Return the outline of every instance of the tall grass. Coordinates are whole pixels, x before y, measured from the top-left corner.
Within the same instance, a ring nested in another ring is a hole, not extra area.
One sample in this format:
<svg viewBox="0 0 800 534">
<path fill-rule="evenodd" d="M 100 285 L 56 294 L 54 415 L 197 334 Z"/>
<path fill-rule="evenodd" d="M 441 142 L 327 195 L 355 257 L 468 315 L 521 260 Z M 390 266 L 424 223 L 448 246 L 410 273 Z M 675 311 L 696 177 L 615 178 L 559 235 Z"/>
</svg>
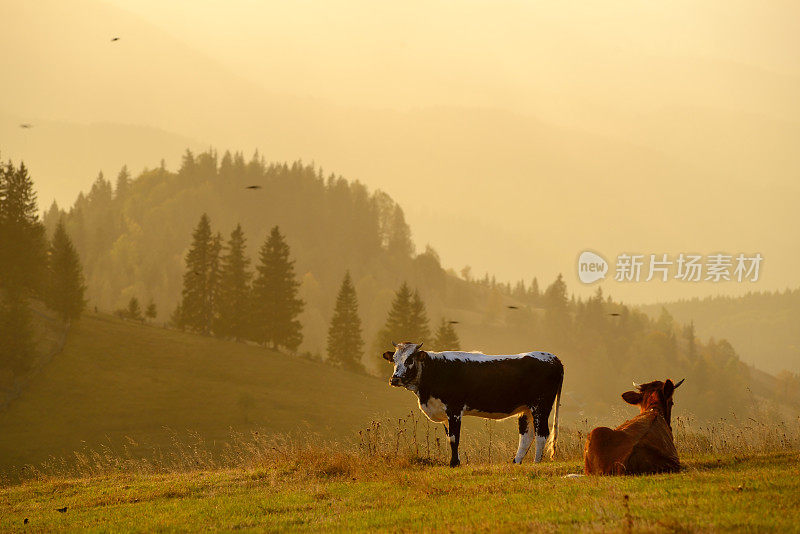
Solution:
<svg viewBox="0 0 800 534">
<path fill-rule="evenodd" d="M 411 411 L 407 416 L 395 419 L 374 420 L 349 441 L 327 440 L 315 433 L 276 434 L 260 431 L 245 433 L 231 432 L 230 439 L 224 443 L 208 443 L 198 433 L 172 434 L 170 446 L 152 447 L 129 438 L 123 443 L 107 443 L 95 448 L 86 447 L 66 457 L 53 457 L 38 465 L 29 465 L 3 476 L 3 484 L 33 479 L 94 477 L 121 474 L 162 474 L 205 470 L 240 469 L 257 472 L 268 470 L 271 476 L 305 478 L 356 477 L 383 470 L 447 465 L 451 449 L 443 425 L 433 423 L 416 411 Z M 742 419 L 732 416 L 708 423 L 700 423 L 690 416 L 676 417 L 673 423 L 675 441 L 681 457 L 740 456 L 800 450 L 800 416 L 790 420 L 764 421 L 753 418 Z M 463 463 L 487 465 L 510 463 L 517 447 L 517 434 L 510 424 L 499 425 L 490 421 L 474 420 L 470 428 L 462 432 L 460 455 Z M 595 424 L 583 419 L 561 427 L 556 452 L 557 460 L 581 463 L 586 437 Z M 533 461 L 531 450 L 526 461 Z"/>
</svg>

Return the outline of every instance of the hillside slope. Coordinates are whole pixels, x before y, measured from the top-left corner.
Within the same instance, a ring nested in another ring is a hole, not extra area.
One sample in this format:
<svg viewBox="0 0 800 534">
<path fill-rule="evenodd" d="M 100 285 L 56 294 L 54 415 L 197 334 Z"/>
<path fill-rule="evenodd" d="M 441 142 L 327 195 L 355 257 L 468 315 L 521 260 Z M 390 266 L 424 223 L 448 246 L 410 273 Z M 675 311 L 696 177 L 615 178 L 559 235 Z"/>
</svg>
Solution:
<svg viewBox="0 0 800 534">
<path fill-rule="evenodd" d="M 0 414 L 0 470 L 44 460 L 51 455 L 68 455 L 84 446 L 96 447 L 103 441 L 118 445 L 128 436 L 143 444 L 164 446 L 171 441 L 171 430 L 185 436 L 185 431 L 195 431 L 208 442 L 229 439 L 230 429 L 241 431 L 257 428 L 278 432 L 308 429 L 330 437 L 349 437 L 377 416 L 407 412 L 413 407 L 413 396 L 388 386 L 383 380 L 352 374 L 322 364 L 250 346 L 120 321 L 109 316 L 88 314 L 73 326 L 63 352 L 55 356 L 21 397 Z"/>
</svg>

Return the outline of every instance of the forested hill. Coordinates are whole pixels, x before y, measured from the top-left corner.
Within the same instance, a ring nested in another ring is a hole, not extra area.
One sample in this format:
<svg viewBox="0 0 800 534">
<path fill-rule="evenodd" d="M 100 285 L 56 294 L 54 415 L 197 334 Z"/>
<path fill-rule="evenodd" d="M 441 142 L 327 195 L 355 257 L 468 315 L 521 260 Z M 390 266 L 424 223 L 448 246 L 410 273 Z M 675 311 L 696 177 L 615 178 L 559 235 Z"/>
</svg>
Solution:
<svg viewBox="0 0 800 534">
<path fill-rule="evenodd" d="M 187 151 L 177 173 L 162 167 L 145 171 L 133 180 L 124 169 L 117 178 L 99 176 L 88 193 L 80 195 L 66 217 L 67 227 L 83 260 L 89 304 L 103 310 L 113 310 L 125 305 L 132 295 L 145 302 L 153 298 L 164 321 L 179 302 L 184 261 L 195 225 L 203 212 L 209 215 L 213 231 L 221 233 L 225 241 L 239 222 L 247 239 L 247 254 L 253 259 L 272 226 L 279 225 L 289 245 L 301 283 L 301 296 L 306 302 L 306 311 L 301 317 L 305 340 L 302 349 L 317 352 L 323 350 L 325 333 L 342 275 L 349 269 L 358 289 L 360 309 L 366 333 L 374 333 L 383 320 L 394 290 L 405 280 L 425 294 L 431 311 L 439 312 L 441 305 L 435 297 L 442 294 L 446 276 L 433 252 L 416 256 L 402 210 L 388 195 L 379 191 L 371 192 L 362 184 L 331 175 L 324 176 L 322 169 L 299 162 L 291 164 L 268 164 L 257 154 L 247 160 L 240 154 L 206 152 L 195 155 Z M 58 208 L 52 205 L 43 218 L 49 231 L 58 219 Z M 450 283 L 459 287 L 468 285 L 451 277 Z"/>
<path fill-rule="evenodd" d="M 541 291 L 536 283 L 503 284 L 486 277 L 477 280 L 443 269 L 433 248 L 416 254 L 402 209 L 387 195 L 305 164 L 268 164 L 258 154 L 246 160 L 241 154 L 187 153 L 176 173 L 162 167 L 144 171 L 134 179 L 124 169 L 113 181 L 100 176 L 86 195 L 82 194 L 66 213 L 52 205 L 43 218 L 49 232 L 62 214 L 84 264 L 89 305 L 104 311 L 120 308 L 133 296 L 144 302 L 153 299 L 159 311 L 157 322 L 165 321 L 180 299 L 185 262 L 194 229 L 203 212 L 209 215 L 213 232 L 220 232 L 223 243 L 240 222 L 247 240 L 247 255 L 254 261 L 272 226 L 278 225 L 290 248 L 305 307 L 299 318 L 304 336 L 300 351 L 324 358 L 328 328 L 343 275 L 350 270 L 357 297 L 365 345 L 364 364 L 369 372 L 385 373 L 376 341 L 402 282 L 417 290 L 424 305 L 418 315 L 427 346 L 433 345 L 432 331 L 443 320 L 452 321 L 464 348 L 500 353 L 544 349 L 558 353 L 568 370 L 565 385 L 567 409 L 579 414 L 608 413 L 608 406 L 623 407 L 619 395 L 632 381 L 688 377 L 681 394 L 683 409 L 703 417 L 723 416 L 732 411 L 743 413 L 753 405 L 748 387 L 764 400 L 774 397 L 774 391 L 754 384 L 748 368 L 740 362 L 734 347 L 724 341 L 705 342 L 667 316 L 655 320 L 599 294 L 586 301 L 571 299 L 561 276 Z"/>
<path fill-rule="evenodd" d="M 800 289 L 777 292 L 755 292 L 739 297 L 710 297 L 643 306 L 643 310 L 652 315 L 658 315 L 662 307 L 679 321 L 685 323 L 694 322 L 698 335 L 705 337 L 726 338 L 736 347 L 743 360 L 769 372 L 778 373 L 785 370 L 796 374 L 800 373 Z"/>
</svg>

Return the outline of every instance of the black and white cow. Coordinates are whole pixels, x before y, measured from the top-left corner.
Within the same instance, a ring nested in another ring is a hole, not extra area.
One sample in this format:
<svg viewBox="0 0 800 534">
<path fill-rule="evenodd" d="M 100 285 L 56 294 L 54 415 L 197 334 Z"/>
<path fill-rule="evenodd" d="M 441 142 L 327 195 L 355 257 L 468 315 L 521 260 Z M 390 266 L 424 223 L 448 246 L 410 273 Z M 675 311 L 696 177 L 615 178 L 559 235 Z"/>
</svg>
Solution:
<svg viewBox="0 0 800 534">
<path fill-rule="evenodd" d="M 475 352 L 428 352 L 420 350 L 422 344 L 405 342 L 395 345 L 395 352 L 387 351 L 382 356 L 395 365 L 390 382 L 391 386 L 404 387 L 417 395 L 420 408 L 431 421 L 446 423 L 451 447 L 451 467 L 459 466 L 460 462 L 458 451 L 462 415 L 469 415 L 498 420 L 514 416 L 519 416 L 519 446 L 513 462 L 521 464 L 536 434 L 535 463 L 540 461 L 546 447 L 552 459 L 558 432 L 558 410 L 563 379 L 563 365 L 555 355 L 547 352 L 531 352 L 512 355 L 486 355 Z M 554 403 L 555 409 L 552 432 L 548 427 L 548 419 Z"/>
</svg>

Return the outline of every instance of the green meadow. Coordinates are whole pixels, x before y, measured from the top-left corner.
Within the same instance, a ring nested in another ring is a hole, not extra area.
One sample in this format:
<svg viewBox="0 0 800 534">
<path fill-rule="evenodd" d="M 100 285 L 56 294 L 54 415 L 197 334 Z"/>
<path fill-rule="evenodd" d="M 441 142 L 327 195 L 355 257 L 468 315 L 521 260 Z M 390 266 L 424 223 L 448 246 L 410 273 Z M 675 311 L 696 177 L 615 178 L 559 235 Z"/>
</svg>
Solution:
<svg viewBox="0 0 800 534">
<path fill-rule="evenodd" d="M 485 531 L 550 531 L 667 532 L 703 531 L 796 532 L 800 518 L 800 479 L 797 475 L 798 453 L 787 453 L 740 458 L 690 458 L 681 474 L 637 477 L 561 478 L 565 474 L 580 469 L 576 461 L 524 465 L 477 465 L 461 468 L 381 462 L 294 459 L 251 468 L 148 475 L 122 474 L 89 478 L 46 478 L 0 489 L 0 530 L 8 532 L 25 530 L 154 531 L 249 530 L 256 531 L 300 530 Z"/>
</svg>

